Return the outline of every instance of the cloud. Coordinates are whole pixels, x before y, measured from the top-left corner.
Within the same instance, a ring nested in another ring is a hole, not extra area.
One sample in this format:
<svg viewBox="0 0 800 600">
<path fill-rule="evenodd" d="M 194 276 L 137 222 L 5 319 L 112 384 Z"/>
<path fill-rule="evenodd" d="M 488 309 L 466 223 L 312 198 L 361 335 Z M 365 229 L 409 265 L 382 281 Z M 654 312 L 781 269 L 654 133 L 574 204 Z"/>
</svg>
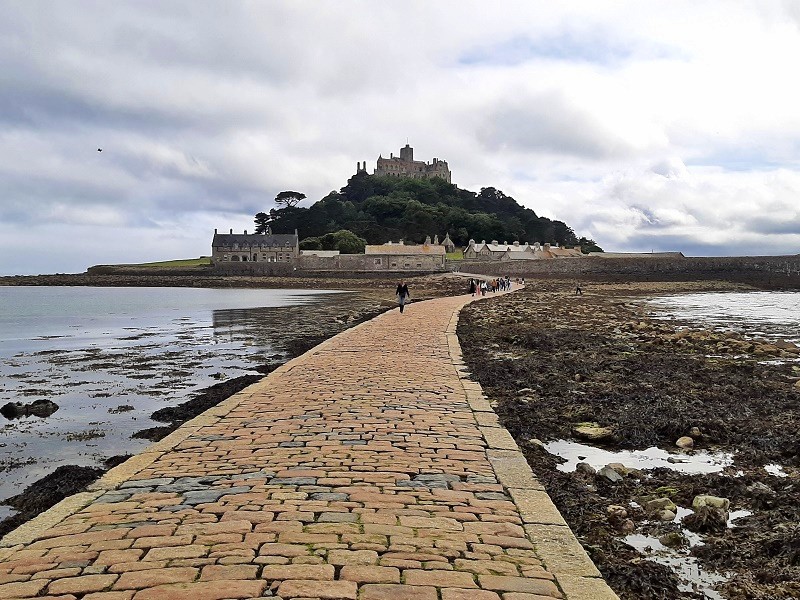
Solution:
<svg viewBox="0 0 800 600">
<path fill-rule="evenodd" d="M 343 6 L 309 1 L 195 3 L 187 0 L 39 2 L 0 3 L 0 218 L 4 234 L 0 272 L 80 271 L 90 264 L 195 256 L 207 252 L 213 228 L 249 229 L 255 212 L 269 209 L 278 191 L 295 188 L 315 200 L 345 184 L 357 162 L 396 152 L 408 139 L 421 159 L 448 159 L 456 183 L 471 190 L 493 185 L 543 215 L 562 220 L 612 250 L 653 247 L 717 254 L 731 251 L 796 253 L 800 88 L 791 77 L 800 49 L 800 31 L 795 3 L 674 2 L 663 6 L 630 1 L 601 6 L 588 0 L 562 5 L 498 1 L 490 9 L 474 0 L 393 4 L 355 1 Z"/>
</svg>

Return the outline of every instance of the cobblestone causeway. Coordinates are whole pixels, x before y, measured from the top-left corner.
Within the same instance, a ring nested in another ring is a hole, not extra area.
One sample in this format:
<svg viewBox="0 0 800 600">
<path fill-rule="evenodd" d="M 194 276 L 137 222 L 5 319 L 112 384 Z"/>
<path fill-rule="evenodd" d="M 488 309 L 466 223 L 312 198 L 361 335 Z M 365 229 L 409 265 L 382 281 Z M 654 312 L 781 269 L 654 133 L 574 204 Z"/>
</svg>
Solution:
<svg viewBox="0 0 800 600">
<path fill-rule="evenodd" d="M 96 600 L 215 600 L 253 598 L 371 600 L 610 600 L 615 598 L 531 472 L 509 433 L 500 427 L 478 384 L 466 379 L 455 332 L 458 312 L 470 295 L 410 304 L 402 316 L 396 309 L 334 337 L 193 420 L 157 444 L 106 474 L 91 490 L 68 499 L 5 537 L 0 548 L 0 598 L 48 598 Z"/>
</svg>

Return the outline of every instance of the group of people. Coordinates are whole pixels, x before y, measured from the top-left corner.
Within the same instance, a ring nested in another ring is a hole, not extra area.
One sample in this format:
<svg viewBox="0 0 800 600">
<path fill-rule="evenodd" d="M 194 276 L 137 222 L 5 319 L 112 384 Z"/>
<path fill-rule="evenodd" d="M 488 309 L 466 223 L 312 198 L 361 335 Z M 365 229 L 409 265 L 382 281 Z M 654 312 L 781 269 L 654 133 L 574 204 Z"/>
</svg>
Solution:
<svg viewBox="0 0 800 600">
<path fill-rule="evenodd" d="M 478 280 L 471 278 L 469 284 L 469 293 L 471 293 L 473 297 L 479 292 L 483 297 L 488 292 L 511 291 L 512 287 L 512 282 L 509 276 L 496 278 L 488 281 L 484 280 Z M 518 279 L 516 283 L 520 283 Z"/>
</svg>

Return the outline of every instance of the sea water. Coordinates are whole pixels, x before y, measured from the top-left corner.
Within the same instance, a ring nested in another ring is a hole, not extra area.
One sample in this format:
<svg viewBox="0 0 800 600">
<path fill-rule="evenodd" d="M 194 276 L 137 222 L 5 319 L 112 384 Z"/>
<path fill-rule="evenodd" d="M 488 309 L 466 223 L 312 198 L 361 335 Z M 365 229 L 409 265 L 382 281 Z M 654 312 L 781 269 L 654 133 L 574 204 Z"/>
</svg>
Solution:
<svg viewBox="0 0 800 600">
<path fill-rule="evenodd" d="M 0 287 L 0 406 L 13 401 L 25 403 L 49 399 L 60 406 L 57 411 L 47 418 L 32 416 L 10 420 L 0 415 L 0 501 L 21 491 L 29 484 L 64 464 L 96 466 L 110 456 L 138 453 L 151 442 L 130 438 L 135 431 L 158 425 L 148 417 L 155 410 L 185 401 L 196 391 L 223 380 L 255 372 L 255 366 L 287 359 L 275 338 L 290 335 L 310 306 L 331 301 L 331 292 L 300 290 L 170 288 Z"/>
<path fill-rule="evenodd" d="M 697 293 L 660 297 L 649 301 L 648 306 L 654 310 L 656 319 L 675 319 L 699 326 L 712 328 L 717 330 L 738 332 L 749 338 L 762 338 L 775 341 L 782 340 L 800 344 L 800 292 L 785 292 L 757 291 L 751 292 Z"/>
</svg>

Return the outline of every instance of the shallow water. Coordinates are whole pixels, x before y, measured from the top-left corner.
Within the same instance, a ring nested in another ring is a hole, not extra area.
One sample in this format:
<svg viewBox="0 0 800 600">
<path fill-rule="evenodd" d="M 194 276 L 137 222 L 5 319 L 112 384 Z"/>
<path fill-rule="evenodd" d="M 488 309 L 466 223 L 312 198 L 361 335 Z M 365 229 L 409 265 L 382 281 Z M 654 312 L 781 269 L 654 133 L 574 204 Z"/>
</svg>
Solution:
<svg viewBox="0 0 800 600">
<path fill-rule="evenodd" d="M 566 440 L 558 440 L 544 444 L 544 448 L 549 452 L 562 458 L 567 461 L 558 465 L 558 470 L 565 472 L 573 472 L 578 462 L 586 462 L 597 470 L 611 463 L 620 463 L 629 468 L 642 470 L 662 467 L 689 474 L 717 473 L 733 463 L 733 456 L 729 453 L 713 453 L 705 451 L 694 451 L 690 453 L 673 453 L 654 447 L 639 451 L 610 451 L 577 442 Z"/>
<path fill-rule="evenodd" d="M 287 360 L 282 342 L 304 327 L 321 334 L 313 319 L 303 319 L 323 307 L 333 314 L 343 309 L 329 306 L 351 296 L 306 290 L 237 290 L 170 288 L 0 287 L 0 406 L 13 401 L 28 403 L 45 398 L 56 402 L 60 408 L 48 418 L 32 416 L 9 420 L 0 415 L 0 501 L 21 491 L 24 487 L 64 464 L 96 466 L 109 456 L 138 453 L 151 442 L 130 438 L 133 432 L 156 425 L 148 416 L 155 410 L 183 402 L 195 392 L 223 380 L 254 373 L 255 366 Z"/>
<path fill-rule="evenodd" d="M 661 297 L 648 301 L 648 306 L 656 312 L 655 318 L 684 320 L 723 331 L 735 331 L 746 336 L 788 341 L 796 343 L 800 342 L 800 292 L 755 291 L 751 292 L 718 292 L 685 294 Z"/>
</svg>

